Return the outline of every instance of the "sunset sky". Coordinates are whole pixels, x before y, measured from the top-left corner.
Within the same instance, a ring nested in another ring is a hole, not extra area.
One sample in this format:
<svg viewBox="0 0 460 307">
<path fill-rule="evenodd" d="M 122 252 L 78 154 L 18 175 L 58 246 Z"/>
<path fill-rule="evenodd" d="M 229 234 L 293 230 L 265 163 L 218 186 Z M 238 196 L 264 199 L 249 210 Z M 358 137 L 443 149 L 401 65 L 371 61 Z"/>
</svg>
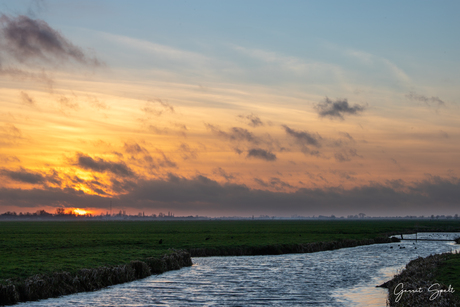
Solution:
<svg viewBox="0 0 460 307">
<path fill-rule="evenodd" d="M 52 213 L 58 208 L 84 208 L 96 213 L 107 212 L 112 200 L 114 211 L 155 213 L 172 211 L 177 215 L 235 216 L 345 215 L 363 213 L 374 216 L 460 214 L 460 39 L 460 1 L 129 1 L 0 1 L 0 211 L 33 212 L 43 208 Z"/>
</svg>

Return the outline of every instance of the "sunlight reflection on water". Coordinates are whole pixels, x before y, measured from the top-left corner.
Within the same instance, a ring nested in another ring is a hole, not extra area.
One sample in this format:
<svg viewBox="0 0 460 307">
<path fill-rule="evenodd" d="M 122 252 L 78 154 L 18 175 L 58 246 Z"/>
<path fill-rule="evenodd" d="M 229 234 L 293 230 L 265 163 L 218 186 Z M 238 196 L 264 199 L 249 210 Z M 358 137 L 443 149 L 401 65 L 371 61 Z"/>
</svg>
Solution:
<svg viewBox="0 0 460 307">
<path fill-rule="evenodd" d="M 23 306 L 307 306 L 385 306 L 387 291 L 376 287 L 389 279 L 410 260 L 436 253 L 448 252 L 459 248 L 450 242 L 417 242 L 405 241 L 401 243 L 381 244 L 306 254 L 296 254 L 273 256 L 218 257 L 193 258 L 194 266 L 150 277 L 130 283 L 115 286 L 92 293 L 81 293 L 64 297 L 19 304 Z M 420 233 L 418 238 L 424 237 Z M 447 238 L 445 233 L 442 238 Z"/>
</svg>

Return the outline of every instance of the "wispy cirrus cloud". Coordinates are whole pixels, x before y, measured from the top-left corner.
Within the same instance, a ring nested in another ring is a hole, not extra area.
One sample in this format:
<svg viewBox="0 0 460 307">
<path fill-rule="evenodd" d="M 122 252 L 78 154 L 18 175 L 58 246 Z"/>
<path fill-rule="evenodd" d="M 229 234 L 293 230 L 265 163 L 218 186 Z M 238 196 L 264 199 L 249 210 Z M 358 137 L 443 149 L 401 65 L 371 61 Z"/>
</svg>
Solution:
<svg viewBox="0 0 460 307">
<path fill-rule="evenodd" d="M 145 106 L 140 109 L 148 116 L 154 115 L 155 116 L 160 116 L 165 112 L 169 112 L 174 113 L 175 111 L 174 107 L 166 101 L 165 100 L 157 99 L 148 99 Z"/>
<path fill-rule="evenodd" d="M 410 100 L 415 101 L 419 101 L 424 103 L 429 106 L 435 105 L 436 107 L 440 107 L 445 106 L 445 102 L 438 97 L 436 96 L 426 97 L 428 96 L 418 94 L 414 92 L 411 92 L 407 94 L 406 93 L 405 97 Z"/>
<path fill-rule="evenodd" d="M 250 114 L 245 116 L 243 115 L 238 115 L 238 118 L 240 118 L 246 121 L 247 124 L 252 127 L 264 126 L 265 125 L 258 116 L 252 113 Z"/>
<path fill-rule="evenodd" d="M 34 99 L 25 92 L 23 91 L 20 92 L 21 101 L 26 105 L 32 106 L 36 106 L 36 103 Z"/>
<path fill-rule="evenodd" d="M 224 139 L 231 141 L 246 141 L 252 144 L 259 144 L 260 142 L 259 138 L 257 137 L 251 132 L 246 129 L 238 127 L 233 127 L 227 132 L 224 131 L 213 125 L 209 124 L 205 124 L 206 128 L 216 135 Z"/>
</svg>

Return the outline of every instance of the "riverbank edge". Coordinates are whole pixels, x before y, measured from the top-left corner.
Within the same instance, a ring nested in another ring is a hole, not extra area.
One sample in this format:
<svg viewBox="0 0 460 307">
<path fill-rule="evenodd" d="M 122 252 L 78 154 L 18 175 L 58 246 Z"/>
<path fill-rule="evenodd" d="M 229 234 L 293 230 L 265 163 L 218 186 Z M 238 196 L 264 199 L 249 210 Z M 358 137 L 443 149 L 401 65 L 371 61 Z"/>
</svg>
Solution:
<svg viewBox="0 0 460 307">
<path fill-rule="evenodd" d="M 22 281 L 16 282 L 13 281 L 6 285 L 0 285 L 0 305 L 13 305 L 20 302 L 33 301 L 50 298 L 82 292 L 94 291 L 114 285 L 128 282 L 144 278 L 154 274 L 160 274 L 168 271 L 175 270 L 192 265 L 191 254 L 186 251 L 176 251 L 172 253 L 164 255 L 160 258 L 148 258 L 143 261 L 132 261 L 127 264 L 109 267 L 104 266 L 96 268 L 79 270 L 76 274 L 71 274 L 67 272 L 57 272 L 47 275 L 34 275 Z"/>
<path fill-rule="evenodd" d="M 58 272 L 47 275 L 35 275 L 19 282 L 12 282 L 6 285 L 0 285 L 0 305 L 13 305 L 20 302 L 33 301 L 50 298 L 82 292 L 96 291 L 109 286 L 144 278 L 154 274 L 160 274 L 171 270 L 175 270 L 192 265 L 191 257 L 228 256 L 241 256 L 274 255 L 297 253 L 309 253 L 357 246 L 395 242 L 394 239 L 387 237 L 360 240 L 346 239 L 337 241 L 291 244 L 278 244 L 262 246 L 247 246 L 212 248 L 191 248 L 187 250 L 176 251 L 171 254 L 164 255 L 160 258 L 149 258 L 142 261 L 136 260 L 124 265 L 109 267 L 101 267 L 90 269 L 83 269 L 72 275 L 67 272 Z"/>
<path fill-rule="evenodd" d="M 442 253 L 428 256 L 424 258 L 420 257 L 409 262 L 406 266 L 400 273 L 395 275 L 392 279 L 379 286 L 388 289 L 387 306 L 393 307 L 412 306 L 460 306 L 460 299 L 449 291 L 450 286 L 438 282 L 435 277 L 435 273 L 451 253 Z M 441 289 L 446 291 L 436 295 L 436 289 Z"/>
<path fill-rule="evenodd" d="M 365 239 L 361 240 L 349 239 L 345 239 L 337 241 L 327 242 L 300 243 L 286 244 L 277 244 L 261 246 L 247 246 L 229 247 L 197 248 L 191 248 L 187 250 L 191 255 L 193 257 L 227 256 L 246 256 L 269 255 L 276 255 L 298 253 L 309 253 L 332 250 L 343 248 L 367 245 L 385 243 L 398 242 L 399 240 L 395 238 L 383 237 L 379 237 L 374 239 Z"/>
</svg>

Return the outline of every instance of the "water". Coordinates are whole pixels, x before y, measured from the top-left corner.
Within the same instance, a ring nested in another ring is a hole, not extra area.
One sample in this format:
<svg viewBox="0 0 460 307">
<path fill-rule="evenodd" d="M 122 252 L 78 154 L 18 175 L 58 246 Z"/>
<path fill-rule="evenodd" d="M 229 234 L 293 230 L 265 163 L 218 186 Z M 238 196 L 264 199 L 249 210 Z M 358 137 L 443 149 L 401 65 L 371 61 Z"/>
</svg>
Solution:
<svg viewBox="0 0 460 307">
<path fill-rule="evenodd" d="M 35 302 L 21 303 L 20 306 L 386 306 L 387 290 L 374 287 L 390 279 L 412 259 L 459 249 L 453 242 L 413 241 L 405 241 L 400 243 L 381 244 L 306 254 L 296 254 L 273 256 L 218 257 L 193 258 L 193 266 L 125 284 L 114 286 L 95 292 L 77 294 Z M 455 238 L 458 234 L 419 234 L 417 238 Z M 404 238 L 412 237 L 406 234 Z"/>
</svg>

